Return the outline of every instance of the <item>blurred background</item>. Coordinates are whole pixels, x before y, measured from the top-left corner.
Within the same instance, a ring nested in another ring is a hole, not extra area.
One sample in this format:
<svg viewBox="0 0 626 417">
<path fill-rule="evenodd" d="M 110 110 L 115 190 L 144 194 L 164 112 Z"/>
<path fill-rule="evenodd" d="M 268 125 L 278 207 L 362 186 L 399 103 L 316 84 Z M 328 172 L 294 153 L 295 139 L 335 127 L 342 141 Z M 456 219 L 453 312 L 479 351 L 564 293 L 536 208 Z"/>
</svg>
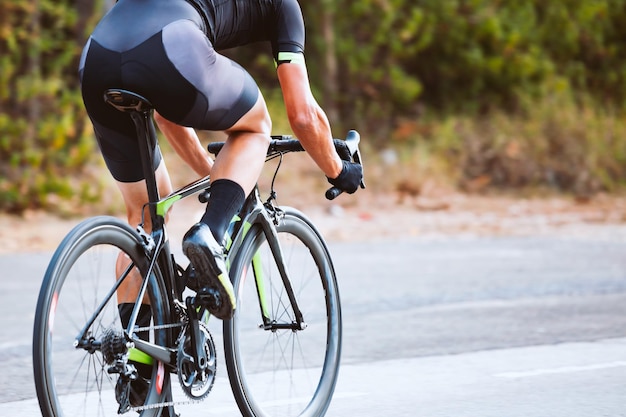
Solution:
<svg viewBox="0 0 626 417">
<path fill-rule="evenodd" d="M 363 139 L 369 195 L 391 194 L 394 201 L 428 195 L 436 190 L 473 195 L 560 196 L 587 203 L 600 195 L 620 195 L 626 179 L 626 119 L 626 0 L 574 0 L 554 2 L 539 0 L 319 0 L 301 2 L 307 25 L 307 63 L 315 95 L 329 115 L 335 137 L 343 137 L 348 129 L 359 129 Z M 40 209 L 64 215 L 83 215 L 93 210 L 120 213 L 121 202 L 102 162 L 80 97 L 77 69 L 81 48 L 97 20 L 114 4 L 113 0 L 0 0 L 0 212 L 19 214 Z M 225 52 L 247 68 L 261 87 L 273 115 L 274 133 L 289 133 L 269 45 L 260 44 Z M 314 187 L 325 188 L 322 174 L 300 162 L 288 168 L 308 176 L 315 175 Z M 186 183 L 194 176 L 171 157 L 175 182 Z M 208 133 L 204 137 L 207 141 L 221 138 Z"/>
</svg>

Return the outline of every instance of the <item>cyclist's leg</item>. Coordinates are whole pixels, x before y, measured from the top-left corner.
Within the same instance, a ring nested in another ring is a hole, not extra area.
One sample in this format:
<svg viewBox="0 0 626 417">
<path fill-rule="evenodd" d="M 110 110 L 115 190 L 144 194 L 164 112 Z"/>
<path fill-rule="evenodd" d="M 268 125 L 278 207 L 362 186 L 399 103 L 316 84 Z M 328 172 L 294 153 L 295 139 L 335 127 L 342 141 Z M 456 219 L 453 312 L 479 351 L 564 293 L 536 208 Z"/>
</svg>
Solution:
<svg viewBox="0 0 626 417">
<path fill-rule="evenodd" d="M 134 228 L 143 222 L 143 227 L 147 232 L 151 232 L 151 220 L 149 214 L 143 212 L 145 205 L 148 201 L 146 183 L 145 179 L 134 180 L 144 176 L 137 169 L 141 164 L 138 154 L 139 150 L 133 131 L 127 130 L 125 135 L 105 130 L 96 120 L 97 116 L 92 114 L 94 121 L 94 127 L 107 165 L 114 178 L 123 198 L 128 223 Z M 123 328 L 127 328 L 143 279 L 138 269 L 133 269 L 119 287 L 116 294 L 120 320 Z M 152 374 L 152 366 L 151 362 L 143 363 L 138 359 L 131 358 L 128 362 L 137 368 L 139 377 L 130 384 L 130 393 L 133 402 L 141 403 L 148 391 L 148 382 Z M 171 193 L 172 187 L 166 166 L 157 147 L 154 151 L 156 156 L 154 161 L 157 184 L 160 194 L 165 195 Z M 147 295 L 141 302 L 136 324 L 140 327 L 148 327 L 153 317 Z M 121 277 L 132 261 L 124 251 L 120 251 L 117 257 L 115 267 L 116 276 Z M 121 142 L 126 144 L 123 151 L 113 155 L 109 148 Z M 148 334 L 140 332 L 139 337 L 147 338 Z M 103 130 L 108 133 L 105 138 L 102 134 Z M 123 387 L 116 385 L 116 389 Z M 122 156 L 126 155 L 125 161 Z"/>
<path fill-rule="evenodd" d="M 98 121 L 98 112 L 91 115 L 94 122 L 94 126 L 105 161 L 122 195 L 126 210 L 127 221 L 134 228 L 143 222 L 143 227 L 147 232 L 151 232 L 151 220 L 148 213 L 143 213 L 145 205 L 148 201 L 146 183 L 145 179 L 135 179 L 144 177 L 139 168 L 141 165 L 137 141 L 134 137 L 134 127 L 117 132 L 104 128 Z M 143 281 L 141 274 L 137 269 L 133 269 L 119 287 L 116 294 L 120 320 L 123 328 L 128 326 L 133 308 Z M 160 155 L 160 150 L 154 148 L 155 160 L 153 161 L 158 188 L 161 195 L 166 195 L 172 192 L 172 187 L 166 166 Z M 147 391 L 147 385 L 145 381 L 149 380 L 152 372 L 152 365 L 140 363 L 132 359 L 128 361 L 138 369 L 140 377 L 131 386 L 131 395 L 141 398 Z M 146 295 L 141 302 L 137 323 L 140 327 L 148 326 L 152 318 L 149 299 Z M 120 251 L 116 259 L 115 272 L 117 277 L 121 277 L 132 261 L 124 251 Z M 117 145 L 115 154 L 110 148 Z M 146 338 L 147 334 L 138 334 L 142 338 Z M 120 142 L 126 146 L 119 148 Z M 122 128 L 127 124 L 119 123 Z M 101 133 L 109 133 L 105 136 Z"/>
<path fill-rule="evenodd" d="M 105 103 L 102 97 L 104 91 L 109 88 L 123 87 L 140 92 L 132 83 L 125 82 L 121 69 L 112 64 L 120 61 L 121 53 L 104 48 L 97 41 L 92 39 L 87 47 L 81 68 L 83 97 L 87 111 L 92 121 L 99 147 L 107 166 L 121 192 L 126 209 L 126 213 L 129 224 L 135 228 L 142 220 L 142 210 L 148 198 L 141 160 L 141 155 L 134 124 L 128 115 L 118 111 Z M 134 268 L 129 275 L 121 284 L 116 293 L 120 320 L 123 328 L 127 328 L 142 282 L 142 276 Z M 152 162 L 156 174 L 157 184 L 162 195 L 170 194 L 172 188 L 167 170 L 163 162 L 159 147 L 154 147 L 153 152 L 154 158 Z M 142 397 L 146 391 L 146 382 L 151 376 L 152 366 L 129 360 L 139 371 L 139 378 L 131 384 L 131 395 Z M 136 323 L 141 327 L 147 327 L 152 318 L 149 299 L 143 298 Z M 122 276 L 122 272 L 130 265 L 131 261 L 124 252 L 119 251 L 114 268 L 117 277 Z M 147 231 L 151 230 L 150 217 L 146 215 L 144 227 Z M 140 337 L 144 338 L 148 335 L 141 333 Z"/>
<path fill-rule="evenodd" d="M 271 121 L 263 98 L 259 91 L 258 100 L 254 107 L 226 131 L 228 135 L 225 145 L 220 152 L 212 169 L 211 178 L 215 181 L 222 179 L 228 179 L 235 182 L 241 186 L 246 196 L 251 192 L 258 179 L 265 161 L 265 157 L 269 143 L 271 128 Z"/>
<path fill-rule="evenodd" d="M 149 215 L 146 208 L 144 213 L 144 206 L 148 202 L 148 198 L 145 180 L 133 182 L 127 182 L 115 181 L 121 193 L 125 204 L 128 223 L 134 228 L 144 221 L 143 227 L 147 232 L 151 232 L 151 224 Z M 134 303 L 141 285 L 142 281 L 141 277 L 137 276 L 125 280 L 118 291 L 118 303 Z M 169 195 L 172 191 L 172 187 L 168 171 L 163 160 L 155 171 L 158 188 L 161 195 Z M 117 260 L 116 269 L 118 276 L 128 265 L 130 260 L 121 253 Z M 169 216 L 166 214 L 166 222 Z"/>
<path fill-rule="evenodd" d="M 222 240 L 230 220 L 241 208 L 247 194 L 251 191 L 259 176 L 264 162 L 269 142 L 269 131 L 271 123 L 262 97 L 260 93 L 254 107 L 249 111 L 227 131 L 229 135 L 225 145 L 217 157 L 211 172 L 212 182 L 211 191 L 206 210 L 200 222 L 192 227 L 184 238 L 183 248 L 195 269 L 198 281 L 192 284 L 193 288 L 202 293 L 217 291 L 219 298 L 212 295 L 207 306 L 212 313 L 219 318 L 226 319 L 231 317 L 236 307 L 235 295 L 224 262 Z"/>
<path fill-rule="evenodd" d="M 234 215 L 239 212 L 247 195 L 252 189 L 260 174 L 268 147 L 271 123 L 263 99 L 259 92 L 256 104 L 228 130 L 228 138 L 224 147 L 217 157 L 211 172 L 212 182 L 210 195 L 205 213 L 200 222 L 192 227 L 184 238 L 183 247 L 185 253 L 189 258 L 196 271 L 197 282 L 192 283 L 191 287 L 201 293 L 211 293 L 216 290 L 220 297 L 211 294 L 207 306 L 212 313 L 219 318 L 226 319 L 231 317 L 236 307 L 235 295 L 224 262 L 222 242 L 227 226 Z"/>
<path fill-rule="evenodd" d="M 244 69 L 228 58 L 217 53 L 204 34 L 194 25 L 189 22 L 178 21 L 163 29 L 163 46 L 169 60 L 176 69 L 197 92 L 193 105 L 181 116 L 174 100 L 164 100 L 154 104 L 163 117 L 175 123 L 201 129 L 225 131 L 229 135 L 226 146 L 218 156 L 211 170 L 212 184 L 206 212 L 201 221 L 190 229 L 183 242 L 183 249 L 196 270 L 197 283 L 191 287 L 203 293 L 218 291 L 219 297 L 214 297 L 215 305 L 207 305 L 213 314 L 221 318 L 230 317 L 235 306 L 235 299 L 224 263 L 222 241 L 228 223 L 240 209 L 247 195 L 254 187 L 263 165 L 271 131 L 271 121 L 263 98 L 254 80 Z M 176 138 L 169 137 L 170 141 L 176 142 Z"/>
<path fill-rule="evenodd" d="M 264 163 L 270 137 L 271 123 L 263 97 L 259 92 L 258 99 L 254 107 L 238 120 L 231 128 L 227 130 L 228 136 L 224 146 L 216 158 L 211 174 L 213 184 L 212 195 L 208 202 L 207 209 L 201 221 L 209 226 L 213 235 L 218 242 L 222 242 L 225 233 L 232 216 L 238 213 L 245 198 L 252 190 L 258 179 Z"/>
</svg>

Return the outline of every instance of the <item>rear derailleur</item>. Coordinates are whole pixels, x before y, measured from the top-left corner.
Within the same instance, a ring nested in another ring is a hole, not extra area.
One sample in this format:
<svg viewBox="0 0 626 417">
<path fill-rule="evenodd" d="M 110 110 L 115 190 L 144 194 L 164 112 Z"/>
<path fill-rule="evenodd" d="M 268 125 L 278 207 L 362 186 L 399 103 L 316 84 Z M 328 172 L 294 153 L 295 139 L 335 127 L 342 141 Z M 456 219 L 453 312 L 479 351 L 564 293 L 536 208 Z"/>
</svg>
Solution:
<svg viewBox="0 0 626 417">
<path fill-rule="evenodd" d="M 128 362 L 128 344 L 122 332 L 109 329 L 103 336 L 101 349 L 105 363 L 110 366 L 106 369 L 109 374 L 117 374 L 118 378 L 115 388 L 115 393 L 116 399 L 119 405 L 118 414 L 122 414 L 128 412 L 131 407 L 137 407 L 143 405 L 149 389 L 149 381 L 139 375 L 138 371 L 134 365 Z"/>
</svg>

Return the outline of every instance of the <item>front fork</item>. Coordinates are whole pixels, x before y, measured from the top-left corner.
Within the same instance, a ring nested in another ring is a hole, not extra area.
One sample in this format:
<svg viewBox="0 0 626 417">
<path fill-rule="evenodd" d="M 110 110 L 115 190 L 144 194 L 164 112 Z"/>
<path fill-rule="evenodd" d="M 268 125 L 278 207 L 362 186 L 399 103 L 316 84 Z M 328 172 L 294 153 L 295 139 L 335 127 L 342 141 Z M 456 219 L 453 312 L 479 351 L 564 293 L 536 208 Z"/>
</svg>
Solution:
<svg viewBox="0 0 626 417">
<path fill-rule="evenodd" d="M 291 306 L 293 311 L 295 320 L 291 323 L 279 323 L 271 317 L 268 289 L 266 283 L 268 278 L 264 275 L 263 262 L 259 252 L 255 253 L 251 261 L 262 320 L 261 328 L 273 331 L 281 329 L 289 329 L 295 331 L 306 329 L 306 324 L 297 302 L 289 277 L 289 272 L 286 266 L 276 227 L 280 224 L 284 216 L 284 211 L 268 202 L 262 205 L 258 198 L 253 200 L 248 199 L 243 211 L 251 214 L 242 219 L 238 216 L 234 217 L 228 230 L 226 250 L 230 251 L 234 242 L 241 243 L 244 239 L 254 224 L 259 224 L 269 246 Z M 230 259 L 238 254 L 232 254 Z"/>
</svg>

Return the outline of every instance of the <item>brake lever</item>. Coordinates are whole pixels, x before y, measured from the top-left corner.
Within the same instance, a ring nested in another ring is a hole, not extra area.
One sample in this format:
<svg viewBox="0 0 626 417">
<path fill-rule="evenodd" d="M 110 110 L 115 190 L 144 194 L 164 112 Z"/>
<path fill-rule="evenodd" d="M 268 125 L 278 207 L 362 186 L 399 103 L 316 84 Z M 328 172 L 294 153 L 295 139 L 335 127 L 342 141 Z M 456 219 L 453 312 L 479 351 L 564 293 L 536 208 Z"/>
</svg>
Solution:
<svg viewBox="0 0 626 417">
<path fill-rule="evenodd" d="M 352 162 L 359 164 L 363 167 L 362 157 L 360 150 L 358 146 L 360 142 L 360 135 L 355 130 L 350 131 L 346 141 L 351 154 Z M 364 181 L 364 176 L 359 186 L 363 189 L 366 187 Z M 349 140 L 352 138 L 349 136 L 356 136 L 356 141 L 355 139 Z M 350 135 L 353 131 L 355 135 Z"/>
</svg>

